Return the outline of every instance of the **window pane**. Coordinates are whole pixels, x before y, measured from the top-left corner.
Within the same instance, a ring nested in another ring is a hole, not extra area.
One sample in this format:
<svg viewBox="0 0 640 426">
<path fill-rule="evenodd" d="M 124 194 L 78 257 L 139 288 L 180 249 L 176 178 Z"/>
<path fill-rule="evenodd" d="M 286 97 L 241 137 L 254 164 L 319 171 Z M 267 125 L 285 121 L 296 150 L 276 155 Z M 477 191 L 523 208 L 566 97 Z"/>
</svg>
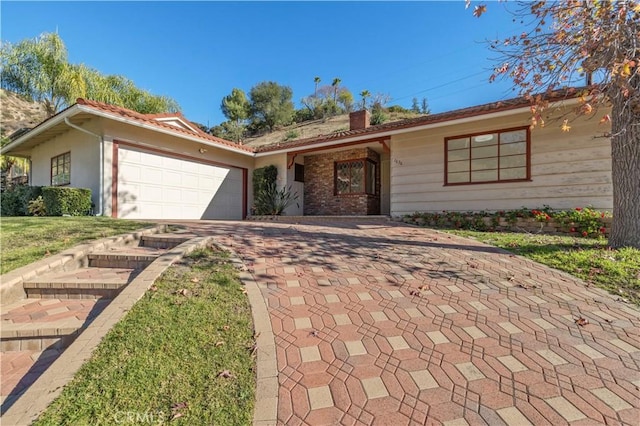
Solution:
<svg viewBox="0 0 640 426">
<path fill-rule="evenodd" d="M 453 173 L 449 172 L 447 176 L 447 183 L 464 183 L 469 182 L 469 173 L 467 172 L 461 172 Z"/>
<path fill-rule="evenodd" d="M 491 145 L 497 144 L 498 142 L 497 134 L 484 134 L 486 135 L 482 135 L 474 136 L 472 139 L 472 147 Z"/>
<path fill-rule="evenodd" d="M 448 140 L 447 147 L 448 150 L 454 150 L 458 149 L 469 148 L 469 138 L 459 138 L 461 139 L 456 139 Z"/>
<path fill-rule="evenodd" d="M 294 174 L 294 181 L 299 182 L 304 182 L 304 165 L 296 163 L 295 165 Z"/>
<path fill-rule="evenodd" d="M 519 131 L 505 132 L 500 134 L 500 144 L 508 144 L 518 142 L 522 142 L 526 141 L 526 130 L 517 130 Z"/>
<path fill-rule="evenodd" d="M 446 141 L 447 183 L 497 182 L 501 180 L 509 180 L 526 179 L 529 172 L 528 167 L 528 129 L 524 128 L 519 130 L 490 132 L 466 137 L 455 137 Z"/>
<path fill-rule="evenodd" d="M 460 150 L 448 151 L 448 157 L 447 157 L 449 161 L 464 160 L 468 160 L 470 151 L 469 149 L 462 149 Z"/>
<path fill-rule="evenodd" d="M 500 146 L 500 153 L 501 155 L 524 154 L 526 153 L 526 142 L 519 142 Z"/>
<path fill-rule="evenodd" d="M 488 170 L 484 171 L 478 171 L 472 172 L 471 181 L 473 182 L 496 181 L 498 180 L 498 170 Z"/>
<path fill-rule="evenodd" d="M 526 167 L 517 168 L 505 169 L 500 170 L 500 179 L 503 180 L 522 179 L 526 179 Z"/>
<path fill-rule="evenodd" d="M 488 158 L 484 159 L 472 160 L 471 165 L 472 170 L 476 170 L 497 169 L 498 167 L 498 159 L 494 157 L 495 158 Z"/>
<path fill-rule="evenodd" d="M 507 168 L 518 167 L 522 167 L 526 166 L 526 155 L 514 155 L 516 156 L 501 157 L 500 162 L 500 169 Z"/>
<path fill-rule="evenodd" d="M 448 165 L 448 172 L 457 172 L 468 171 L 469 169 L 469 161 L 467 160 L 465 161 L 460 161 L 450 162 Z"/>
<path fill-rule="evenodd" d="M 341 194 L 349 193 L 350 181 L 349 168 L 350 170 L 349 163 L 337 163 L 336 166 L 337 169 L 336 174 L 336 193 Z"/>
<path fill-rule="evenodd" d="M 472 148 L 472 158 L 477 159 L 475 158 L 497 157 L 498 153 L 498 145 L 495 145 L 491 146 L 475 148 Z"/>
<path fill-rule="evenodd" d="M 349 192 L 356 193 L 363 193 L 365 188 L 364 187 L 364 161 L 357 161 L 355 162 L 351 162 L 351 191 Z"/>
</svg>

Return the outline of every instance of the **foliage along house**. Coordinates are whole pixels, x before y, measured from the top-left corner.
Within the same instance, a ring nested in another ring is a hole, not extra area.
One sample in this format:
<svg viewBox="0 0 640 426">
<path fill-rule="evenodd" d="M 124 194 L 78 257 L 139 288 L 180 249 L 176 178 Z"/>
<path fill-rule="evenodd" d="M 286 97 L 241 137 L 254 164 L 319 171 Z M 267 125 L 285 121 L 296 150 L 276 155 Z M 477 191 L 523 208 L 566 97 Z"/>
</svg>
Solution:
<svg viewBox="0 0 640 426">
<path fill-rule="evenodd" d="M 571 122 L 571 132 L 561 132 L 556 122 L 578 107 L 578 100 L 557 98 L 549 109 L 548 126 L 530 129 L 531 115 L 529 100 L 519 98 L 369 127 L 369 115 L 365 110 L 351 113 L 349 131 L 256 147 L 237 144 L 206 134 L 179 113 L 147 115 L 103 103 L 79 99 L 77 103 L 16 138 L 1 150 L 3 154 L 29 158 L 31 162 L 30 184 L 35 185 L 64 185 L 91 188 L 96 213 L 122 218 L 165 219 L 244 219 L 249 213 L 253 196 L 250 183 L 253 169 L 274 164 L 278 169 L 278 185 L 289 187 L 300 195 L 297 203 L 286 210 L 287 215 L 383 215 L 400 216 L 418 211 L 468 210 L 499 210 L 548 205 L 559 209 L 590 205 L 598 209 L 612 210 L 611 156 L 608 138 L 600 137 L 607 131 L 594 116 L 580 116 Z"/>
</svg>

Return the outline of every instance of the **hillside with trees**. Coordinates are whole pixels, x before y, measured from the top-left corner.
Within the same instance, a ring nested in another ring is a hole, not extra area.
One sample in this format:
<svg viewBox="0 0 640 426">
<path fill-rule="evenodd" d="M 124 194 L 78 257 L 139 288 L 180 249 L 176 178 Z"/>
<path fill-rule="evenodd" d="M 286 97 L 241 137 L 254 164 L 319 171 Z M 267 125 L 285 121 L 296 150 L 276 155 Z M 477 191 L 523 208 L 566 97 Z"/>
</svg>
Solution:
<svg viewBox="0 0 640 426">
<path fill-rule="evenodd" d="M 388 106 L 391 96 L 380 93 L 373 94 L 368 90 L 360 91 L 360 99 L 356 100 L 348 87 L 344 86 L 340 78 L 331 79 L 331 84 L 322 85 L 322 78 L 317 76 L 313 79 L 314 87 L 313 93 L 300 99 L 300 107 L 295 110 L 292 88 L 272 81 L 261 82 L 251 88 L 248 97 L 241 88 L 233 88 L 231 93 L 221 100 L 221 110 L 228 120 L 205 130 L 216 136 L 238 142 L 256 146 L 348 130 L 349 124 L 348 114 L 356 110 L 367 108 L 371 113 L 371 125 L 429 114 L 428 101 L 423 97 L 421 105 L 415 97 L 411 109 L 396 105 Z"/>
</svg>

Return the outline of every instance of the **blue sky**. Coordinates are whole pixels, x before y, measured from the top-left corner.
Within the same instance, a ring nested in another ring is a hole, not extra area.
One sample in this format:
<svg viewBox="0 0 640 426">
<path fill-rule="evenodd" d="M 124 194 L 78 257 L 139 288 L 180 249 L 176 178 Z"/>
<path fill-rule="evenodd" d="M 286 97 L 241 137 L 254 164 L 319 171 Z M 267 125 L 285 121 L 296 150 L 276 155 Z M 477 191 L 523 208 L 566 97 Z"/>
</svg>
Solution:
<svg viewBox="0 0 640 426">
<path fill-rule="evenodd" d="M 433 113 L 514 97 L 509 82 L 487 83 L 495 62 L 484 40 L 502 38 L 519 32 L 502 3 L 490 3 L 488 12 L 479 19 L 472 16 L 471 9 L 465 10 L 463 0 L 447 2 L 100 2 L 21 2 L 1 1 L 1 34 L 3 42 L 14 42 L 57 30 L 67 45 L 71 63 L 84 63 L 107 74 L 121 74 L 133 80 L 140 88 L 175 98 L 189 119 L 212 126 L 224 120 L 220 107 L 221 99 L 237 86 L 247 92 L 258 82 L 271 80 L 292 87 L 295 102 L 314 92 L 314 76 L 321 76 L 323 84 L 329 84 L 336 77 L 357 96 L 363 90 L 391 95 L 391 103 L 409 107 L 413 97 L 428 99 Z"/>
</svg>

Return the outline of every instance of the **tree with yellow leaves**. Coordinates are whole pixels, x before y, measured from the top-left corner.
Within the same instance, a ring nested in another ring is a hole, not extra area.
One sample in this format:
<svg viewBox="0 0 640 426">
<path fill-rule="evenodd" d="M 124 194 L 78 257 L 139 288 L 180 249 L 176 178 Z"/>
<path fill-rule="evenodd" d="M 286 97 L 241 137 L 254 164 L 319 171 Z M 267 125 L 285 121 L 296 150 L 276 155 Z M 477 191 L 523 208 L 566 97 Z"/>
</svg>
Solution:
<svg viewBox="0 0 640 426">
<path fill-rule="evenodd" d="M 611 107 L 611 114 L 602 114 L 599 121 L 612 127 L 605 135 L 611 139 L 612 176 L 614 217 L 609 242 L 612 247 L 640 247 L 640 2 L 633 0 L 606 1 L 572 0 L 560 1 L 541 0 L 532 2 L 515 2 L 514 21 L 522 23 L 523 33 L 491 43 L 491 49 L 501 55 L 491 80 L 505 78 L 511 79 L 521 95 L 532 100 L 532 125 L 539 125 L 548 104 L 547 94 L 565 92 L 566 96 L 579 99 L 579 105 L 575 111 L 575 116 L 597 114 L 599 106 Z M 473 14 L 479 17 L 488 11 L 485 4 L 474 6 Z M 571 131 L 570 118 L 565 118 L 561 125 L 561 131 Z M 586 80 L 586 86 L 577 90 L 570 88 L 580 80 Z M 471 0 L 466 0 L 468 8 Z"/>
</svg>

